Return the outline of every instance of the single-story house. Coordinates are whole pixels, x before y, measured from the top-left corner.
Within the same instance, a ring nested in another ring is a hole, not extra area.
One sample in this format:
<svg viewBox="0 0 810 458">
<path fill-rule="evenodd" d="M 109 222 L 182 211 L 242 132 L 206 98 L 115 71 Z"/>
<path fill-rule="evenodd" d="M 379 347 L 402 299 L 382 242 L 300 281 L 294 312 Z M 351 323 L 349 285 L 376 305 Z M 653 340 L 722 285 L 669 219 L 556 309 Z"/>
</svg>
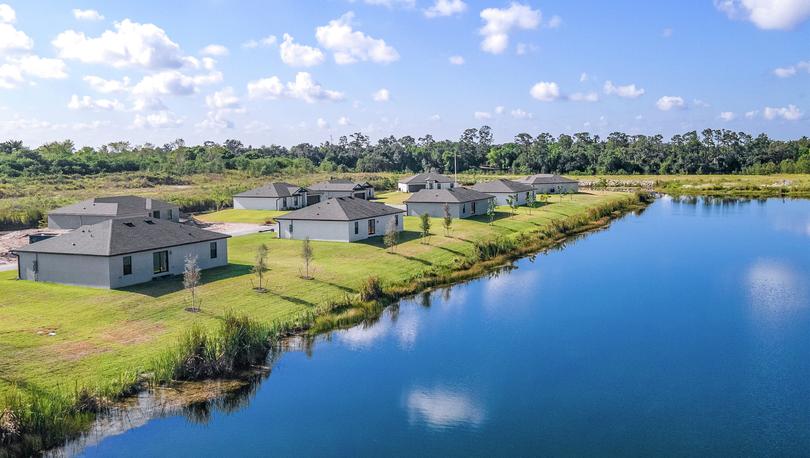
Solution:
<svg viewBox="0 0 810 458">
<path fill-rule="evenodd" d="M 537 193 L 545 194 L 574 193 L 578 192 L 579 186 L 578 181 L 569 179 L 558 175 L 548 174 L 536 174 L 517 180 L 523 183 L 533 186 Z"/>
<path fill-rule="evenodd" d="M 86 200 L 50 211 L 48 215 L 48 229 L 75 229 L 85 225 L 92 225 L 112 218 L 133 217 L 145 217 L 170 221 L 179 222 L 180 212 L 178 205 L 160 200 L 129 195 L 121 196 L 99 197 Z"/>
<path fill-rule="evenodd" d="M 265 210 L 288 210 L 301 208 L 307 205 L 307 196 L 308 190 L 299 186 L 281 182 L 267 184 L 258 188 L 234 195 L 233 200 L 233 208 L 238 209 Z"/>
<path fill-rule="evenodd" d="M 403 218 L 406 211 L 380 203 L 367 201 L 363 198 L 347 197 L 337 197 L 277 217 L 277 232 L 280 239 L 304 239 L 308 237 L 312 240 L 354 242 L 372 237 L 384 235 L 391 223 L 398 232 L 403 230 Z"/>
<path fill-rule="evenodd" d="M 367 200 L 374 197 L 374 187 L 367 182 L 357 183 L 347 179 L 331 179 L 328 181 L 316 183 L 308 187 L 310 198 L 309 203 L 310 205 L 315 203 L 338 197 L 353 197 Z"/>
<path fill-rule="evenodd" d="M 161 219 L 138 217 L 109 219 L 92 225 L 86 225 L 65 234 L 50 238 L 13 250 L 18 259 L 18 279 L 104 288 L 118 288 L 148 282 L 156 278 L 183 274 L 186 255 L 196 255 L 199 268 L 205 269 L 227 265 L 228 256 L 227 247 L 227 235 Z"/>
<path fill-rule="evenodd" d="M 483 215 L 487 213 L 490 202 L 494 200 L 493 196 L 472 189 L 461 187 L 456 187 L 451 189 L 436 189 L 432 190 L 424 189 L 415 193 L 405 200 L 408 216 L 417 216 L 426 213 L 433 217 L 444 217 L 444 206 L 447 205 L 452 218 L 465 218 L 478 215 Z"/>
<path fill-rule="evenodd" d="M 535 196 L 535 189 L 530 185 L 506 179 L 499 179 L 493 181 L 477 183 L 471 189 L 494 196 L 496 200 L 496 205 L 509 205 L 508 200 L 510 196 L 515 199 L 518 205 L 526 205 L 530 196 Z"/>
<path fill-rule="evenodd" d="M 423 189 L 450 189 L 455 187 L 454 180 L 442 174 L 430 172 L 431 173 L 422 173 L 401 179 L 398 183 L 398 190 L 402 192 L 409 192 L 407 193 L 417 192 Z"/>
</svg>

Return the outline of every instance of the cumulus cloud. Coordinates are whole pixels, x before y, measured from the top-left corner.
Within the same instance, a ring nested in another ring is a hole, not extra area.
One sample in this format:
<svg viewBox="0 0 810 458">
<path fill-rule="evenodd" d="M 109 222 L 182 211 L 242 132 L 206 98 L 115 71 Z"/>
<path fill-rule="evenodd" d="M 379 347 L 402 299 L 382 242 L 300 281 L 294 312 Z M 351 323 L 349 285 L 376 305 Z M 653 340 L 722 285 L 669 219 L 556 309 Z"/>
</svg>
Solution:
<svg viewBox="0 0 810 458">
<path fill-rule="evenodd" d="M 532 97 L 540 101 L 549 102 L 559 99 L 560 95 L 559 85 L 555 82 L 538 82 L 529 90 Z"/>
<path fill-rule="evenodd" d="M 22 73 L 39 78 L 46 79 L 62 79 L 67 78 L 66 65 L 62 60 L 53 58 L 44 58 L 34 55 L 27 55 L 20 57 L 12 58 L 8 59 L 9 64 L 18 66 Z"/>
<path fill-rule="evenodd" d="M 596 92 L 578 92 L 570 95 L 568 99 L 575 102 L 596 102 L 600 99 Z"/>
<path fill-rule="evenodd" d="M 719 118 L 724 121 L 729 122 L 735 119 L 737 115 L 733 112 L 728 111 L 724 111 L 719 114 Z"/>
<path fill-rule="evenodd" d="M 676 96 L 664 96 L 659 98 L 656 104 L 657 108 L 662 111 L 669 111 L 675 109 L 682 109 L 686 107 L 685 103 L 682 97 Z"/>
<path fill-rule="evenodd" d="M 765 107 L 762 112 L 765 119 L 770 120 L 780 118 L 789 121 L 795 121 L 801 119 L 803 114 L 799 108 L 792 104 L 790 104 L 786 107 Z"/>
<path fill-rule="evenodd" d="M 484 38 L 481 44 L 481 50 L 494 54 L 500 54 L 507 48 L 509 39 L 509 33 L 514 29 L 535 29 L 540 25 L 541 17 L 541 11 L 532 9 L 530 6 L 517 3 L 511 3 L 507 9 L 487 8 L 481 11 L 480 16 L 484 22 L 484 26 L 478 31 Z"/>
<path fill-rule="evenodd" d="M 362 32 L 354 30 L 352 24 L 354 13 L 348 12 L 339 18 L 331 21 L 327 25 L 316 27 L 316 37 L 321 46 L 333 52 L 335 62 L 341 65 L 350 64 L 360 61 L 369 61 L 377 63 L 390 63 L 399 59 L 399 54 L 393 47 L 388 45 L 384 40 L 370 37 Z"/>
<path fill-rule="evenodd" d="M 29 50 L 33 48 L 33 40 L 24 32 L 16 29 L 15 26 L 10 23 L 0 22 L 0 54 L 23 51 Z"/>
<path fill-rule="evenodd" d="M 269 47 L 274 46 L 277 42 L 277 37 L 274 35 L 270 35 L 265 37 L 258 40 L 254 40 L 252 39 L 247 41 L 242 44 L 242 47 L 245 48 L 251 49 L 259 47 Z"/>
<path fill-rule="evenodd" d="M 481 121 L 488 120 L 492 118 L 492 114 L 488 112 L 476 111 L 474 113 L 474 118 L 477 120 Z"/>
<path fill-rule="evenodd" d="M 634 84 L 623 85 L 617 86 L 612 83 L 612 81 L 608 80 L 603 84 L 603 90 L 606 95 L 616 95 L 620 97 L 634 99 L 639 97 L 645 93 L 644 89 L 638 87 Z"/>
<path fill-rule="evenodd" d="M 142 24 L 126 19 L 113 25 L 116 30 L 106 30 L 98 37 L 89 37 L 82 32 L 70 30 L 59 33 L 52 42 L 61 58 L 94 64 L 107 64 L 117 68 L 136 67 L 149 70 L 174 69 L 196 62 L 196 59 L 185 57 L 177 44 L 170 39 L 164 30 L 153 24 Z"/>
<path fill-rule="evenodd" d="M 465 62 L 465 58 L 459 55 L 454 55 L 449 58 L 449 63 L 453 65 L 463 65 Z"/>
<path fill-rule="evenodd" d="M 499 115 L 504 113 L 505 111 L 505 107 L 503 106 L 496 106 L 494 112 Z"/>
<path fill-rule="evenodd" d="M 484 423 L 486 419 L 486 410 L 466 393 L 452 391 L 442 388 L 429 389 L 417 388 L 408 393 L 406 404 L 410 423 L 423 423 L 431 428 L 440 429 L 461 425 L 476 427 Z"/>
<path fill-rule="evenodd" d="M 206 104 L 209 108 L 220 109 L 240 109 L 240 103 L 239 99 L 235 94 L 233 88 L 227 87 L 220 91 L 216 91 L 211 94 L 206 96 Z"/>
<path fill-rule="evenodd" d="M 125 92 L 130 89 L 130 79 L 125 76 L 120 80 L 106 79 L 93 75 L 89 75 L 82 78 L 94 90 L 101 93 L 112 93 Z"/>
<path fill-rule="evenodd" d="M 364 4 L 365 3 L 369 5 L 380 6 L 384 6 L 390 8 L 398 6 L 409 8 L 413 8 L 415 5 L 415 0 L 364 0 Z"/>
<path fill-rule="evenodd" d="M 529 119 L 533 118 L 533 114 L 531 113 L 518 108 L 519 109 L 515 109 L 510 112 L 511 116 L 516 119 Z"/>
<path fill-rule="evenodd" d="M 810 18 L 810 3 L 806 0 L 714 0 L 715 7 L 731 18 L 751 21 L 757 28 L 768 30 L 789 30 Z"/>
<path fill-rule="evenodd" d="M 104 19 L 104 16 L 100 14 L 97 10 L 89 9 L 84 10 L 80 9 L 73 9 L 72 12 L 75 19 L 82 21 L 99 21 Z"/>
<path fill-rule="evenodd" d="M 150 97 L 168 95 L 190 95 L 198 92 L 200 86 L 217 83 L 222 81 L 222 74 L 218 72 L 193 76 L 190 76 L 176 70 L 168 70 L 146 76 L 133 87 L 132 93 L 139 96 Z"/>
<path fill-rule="evenodd" d="M 89 96 L 79 96 L 75 94 L 70 97 L 67 107 L 72 110 L 92 110 L 96 111 L 107 110 L 121 111 L 124 110 L 124 104 L 116 99 L 94 99 Z"/>
<path fill-rule="evenodd" d="M 388 89 L 382 88 L 372 94 L 372 97 L 374 101 L 379 102 L 386 102 L 390 100 L 390 93 Z"/>
<path fill-rule="evenodd" d="M 212 56 L 217 57 L 228 56 L 229 52 L 228 48 L 222 45 L 218 44 L 211 44 L 206 46 L 200 50 L 200 54 L 206 56 Z"/>
<path fill-rule="evenodd" d="M 324 60 L 324 54 L 320 49 L 295 43 L 292 36 L 285 33 L 283 36 L 283 40 L 280 46 L 280 56 L 283 62 L 288 65 L 294 67 L 309 67 L 321 64 Z"/>
<path fill-rule="evenodd" d="M 313 103 L 320 100 L 329 101 L 337 101 L 345 99 L 345 95 L 341 92 L 325 89 L 319 84 L 313 80 L 312 75 L 306 72 L 298 72 L 294 81 L 283 84 L 277 76 L 251 81 L 247 84 L 248 93 L 251 98 L 255 98 L 276 99 L 281 97 L 285 97 L 302 100 L 308 103 Z"/>
<path fill-rule="evenodd" d="M 325 120 L 322 118 L 318 118 L 316 122 L 317 127 L 320 129 L 324 129 L 324 130 L 329 128 L 329 123 Z"/>
<path fill-rule="evenodd" d="M 461 0 L 435 0 L 434 4 L 430 7 L 424 10 L 424 15 L 428 18 L 450 16 L 464 12 L 468 8 L 465 2 Z"/>
<path fill-rule="evenodd" d="M 5 23 L 14 23 L 16 20 L 16 13 L 14 9 L 10 5 L 6 4 L 0 4 L 0 22 Z"/>
<path fill-rule="evenodd" d="M 154 129 L 175 128 L 180 126 L 183 124 L 183 120 L 173 113 L 165 110 L 154 113 L 136 115 L 133 123 L 134 127 L 145 129 Z"/>
<path fill-rule="evenodd" d="M 345 116 L 341 116 L 338 120 L 338 124 L 341 126 L 347 126 L 351 124 L 351 122 L 349 118 Z"/>
<path fill-rule="evenodd" d="M 810 61 L 801 61 L 796 64 L 785 67 L 780 67 L 773 70 L 774 75 L 780 78 L 787 78 L 795 76 L 798 72 L 802 71 L 810 74 Z"/>
</svg>

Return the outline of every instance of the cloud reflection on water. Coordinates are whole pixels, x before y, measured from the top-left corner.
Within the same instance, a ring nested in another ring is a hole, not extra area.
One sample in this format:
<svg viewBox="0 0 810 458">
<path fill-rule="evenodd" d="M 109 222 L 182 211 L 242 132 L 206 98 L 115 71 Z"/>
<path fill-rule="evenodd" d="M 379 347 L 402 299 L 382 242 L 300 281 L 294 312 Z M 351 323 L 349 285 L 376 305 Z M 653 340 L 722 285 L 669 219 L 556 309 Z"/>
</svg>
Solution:
<svg viewBox="0 0 810 458">
<path fill-rule="evenodd" d="M 431 389 L 417 388 L 413 389 L 408 393 L 406 403 L 410 423 L 423 423 L 429 427 L 437 429 L 465 426 L 478 427 L 486 421 L 486 410 L 474 399 L 465 393 L 440 387 Z"/>
<path fill-rule="evenodd" d="M 746 276 L 747 288 L 753 309 L 759 317 L 770 322 L 780 322 L 786 319 L 797 310 L 807 306 L 807 287 L 801 279 L 805 276 L 786 263 L 768 259 L 759 259 L 749 267 Z"/>
</svg>

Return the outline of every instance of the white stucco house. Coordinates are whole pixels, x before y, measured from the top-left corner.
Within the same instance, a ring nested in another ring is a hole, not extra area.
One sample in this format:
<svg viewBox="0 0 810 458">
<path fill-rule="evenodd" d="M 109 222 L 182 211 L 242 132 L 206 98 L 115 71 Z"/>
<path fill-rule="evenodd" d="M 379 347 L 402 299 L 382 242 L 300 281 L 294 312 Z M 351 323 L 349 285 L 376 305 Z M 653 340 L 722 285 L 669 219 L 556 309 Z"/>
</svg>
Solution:
<svg viewBox="0 0 810 458">
<path fill-rule="evenodd" d="M 353 242 L 384 235 L 389 225 L 393 224 L 397 231 L 403 231 L 403 218 L 406 211 L 380 203 L 368 201 L 362 198 L 348 197 L 337 197 L 277 217 L 277 232 L 280 239 L 305 239 L 330 241 Z"/>
<path fill-rule="evenodd" d="M 496 204 L 502 206 L 509 205 L 508 200 L 510 196 L 517 202 L 517 205 L 525 205 L 530 196 L 536 196 L 535 191 L 533 186 L 527 184 L 505 179 L 500 179 L 491 181 L 478 183 L 470 188 L 492 196 L 496 198 Z"/>
<path fill-rule="evenodd" d="M 432 190 L 424 189 L 415 193 L 405 200 L 408 216 L 418 216 L 426 213 L 435 218 L 444 217 L 444 207 L 446 203 L 450 214 L 454 218 L 466 218 L 487 213 L 490 202 L 494 200 L 493 196 L 472 189 L 461 187 L 455 187 L 451 189 L 436 189 Z"/>
<path fill-rule="evenodd" d="M 569 179 L 558 175 L 548 174 L 535 174 L 517 181 L 533 186 L 537 193 L 545 194 L 576 193 L 579 189 L 579 185 L 578 181 Z"/>
<path fill-rule="evenodd" d="M 331 180 L 314 184 L 307 187 L 309 193 L 312 198 L 309 200 L 310 204 L 325 201 L 332 198 L 341 197 L 352 197 L 369 200 L 374 197 L 374 187 L 367 182 L 357 183 L 347 179 L 331 179 Z"/>
<path fill-rule="evenodd" d="M 147 282 L 160 277 L 183 274 L 185 257 L 191 254 L 197 256 L 198 265 L 202 270 L 226 265 L 228 257 L 227 246 L 227 235 L 161 219 L 138 217 L 109 219 L 95 224 L 82 226 L 76 230 L 22 247 L 11 252 L 18 257 L 18 279 L 102 288 L 119 288 Z"/>
<path fill-rule="evenodd" d="M 307 198 L 308 190 L 299 186 L 281 182 L 267 184 L 262 186 L 233 196 L 233 209 L 268 210 L 289 210 L 301 208 L 307 205 Z"/>
<path fill-rule="evenodd" d="M 161 200 L 129 195 L 122 196 L 97 197 L 52 210 L 48 214 L 48 229 L 75 229 L 81 226 L 95 224 L 112 218 L 139 217 L 146 217 L 168 221 L 179 222 L 180 211 L 178 206 Z"/>
<path fill-rule="evenodd" d="M 406 192 L 410 193 L 417 192 L 423 189 L 450 189 L 455 187 L 455 183 L 453 179 L 444 175 L 437 173 L 430 172 L 428 173 L 422 173 L 401 179 L 398 183 L 398 190 L 401 192 Z"/>
</svg>

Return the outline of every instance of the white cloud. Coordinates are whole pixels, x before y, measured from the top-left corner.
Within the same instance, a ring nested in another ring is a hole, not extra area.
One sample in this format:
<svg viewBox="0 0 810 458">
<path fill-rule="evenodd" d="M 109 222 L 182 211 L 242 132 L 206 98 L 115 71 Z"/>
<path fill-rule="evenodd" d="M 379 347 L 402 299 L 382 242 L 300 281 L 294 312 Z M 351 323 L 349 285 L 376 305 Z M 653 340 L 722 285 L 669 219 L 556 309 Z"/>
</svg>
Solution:
<svg viewBox="0 0 810 458">
<path fill-rule="evenodd" d="M 729 122 L 735 119 L 737 115 L 733 112 L 728 111 L 724 111 L 719 114 L 719 118 L 724 121 Z"/>
<path fill-rule="evenodd" d="M 644 89 L 636 87 L 636 84 L 631 84 L 619 86 L 615 85 L 609 80 L 604 83 L 603 90 L 606 95 L 616 95 L 620 97 L 634 99 L 639 97 L 645 93 Z"/>
<path fill-rule="evenodd" d="M 240 102 L 238 97 L 234 94 L 234 90 L 230 87 L 227 87 L 220 91 L 216 91 L 206 97 L 206 104 L 209 108 L 220 109 L 236 109 L 240 108 Z"/>
<path fill-rule="evenodd" d="M 321 64 L 324 60 L 324 54 L 320 49 L 295 43 L 292 36 L 285 33 L 283 36 L 283 41 L 280 46 L 280 55 L 283 62 L 288 65 L 294 67 L 309 67 Z"/>
<path fill-rule="evenodd" d="M 161 99 L 156 97 L 136 97 L 133 104 L 133 111 L 163 111 L 168 109 L 163 103 Z"/>
<path fill-rule="evenodd" d="M 434 114 L 429 117 L 429 119 L 430 121 L 437 122 L 441 120 L 441 116 L 438 114 Z"/>
<path fill-rule="evenodd" d="M 504 113 L 505 109 L 505 107 L 503 106 L 496 106 L 494 112 L 499 115 Z"/>
<path fill-rule="evenodd" d="M 806 0 L 714 0 L 715 7 L 725 13 L 729 18 L 747 20 L 751 22 L 758 28 L 768 30 L 790 30 L 810 17 L 810 3 Z"/>
<path fill-rule="evenodd" d="M 341 126 L 347 126 L 351 124 L 351 122 L 349 118 L 345 116 L 341 116 L 338 120 L 338 124 Z"/>
<path fill-rule="evenodd" d="M 587 93 L 579 92 L 571 94 L 568 98 L 572 101 L 577 102 L 596 102 L 600 99 L 597 93 L 592 91 Z"/>
<path fill-rule="evenodd" d="M 325 120 L 322 118 L 318 118 L 316 122 L 317 125 L 319 129 L 323 129 L 324 130 L 329 128 L 329 123 Z"/>
<path fill-rule="evenodd" d="M 258 40 L 251 39 L 243 43 L 241 47 L 251 49 L 259 47 L 269 47 L 274 46 L 277 42 L 277 37 L 274 35 L 270 35 L 265 37 Z"/>
<path fill-rule="evenodd" d="M 97 111 L 102 110 L 124 111 L 124 105 L 116 99 L 94 99 L 89 96 L 84 96 L 80 97 L 74 93 L 69 101 L 67 107 L 72 110 L 93 110 Z"/>
<path fill-rule="evenodd" d="M 801 119 L 803 114 L 799 108 L 792 104 L 790 104 L 786 107 L 765 107 L 763 111 L 763 115 L 765 119 L 771 120 L 779 118 L 789 121 L 795 121 Z"/>
<path fill-rule="evenodd" d="M 372 94 L 372 97 L 374 101 L 379 102 L 386 102 L 390 100 L 390 93 L 388 89 L 382 88 Z"/>
<path fill-rule="evenodd" d="M 799 71 L 810 73 L 810 61 L 801 61 L 796 64 L 784 67 L 777 68 L 773 70 L 774 75 L 781 78 L 786 78 L 795 76 Z"/>
<path fill-rule="evenodd" d="M 659 98 L 656 104 L 657 108 L 662 111 L 669 111 L 673 109 L 682 109 L 686 106 L 684 101 L 682 97 L 676 96 L 664 96 Z"/>
<path fill-rule="evenodd" d="M 354 16 L 353 12 L 348 12 L 339 18 L 331 21 L 327 25 L 316 27 L 316 37 L 321 46 L 333 52 L 335 62 L 341 65 L 354 63 L 360 61 L 369 61 L 377 63 L 389 63 L 400 59 L 397 51 L 383 40 L 370 37 L 362 32 L 353 30 L 351 22 Z"/>
<path fill-rule="evenodd" d="M 126 76 L 119 80 L 106 79 L 92 75 L 88 75 L 83 78 L 84 81 L 89 84 L 91 88 L 100 93 L 110 93 L 125 92 L 129 90 L 130 79 Z"/>
<path fill-rule="evenodd" d="M 429 8 L 424 11 L 424 15 L 429 18 L 449 16 L 463 12 L 468 8 L 465 2 L 461 0 L 435 0 L 434 4 Z"/>
<path fill-rule="evenodd" d="M 475 112 L 474 113 L 474 118 L 477 120 L 482 121 L 487 120 L 492 118 L 492 114 L 488 112 L 477 111 Z"/>
<path fill-rule="evenodd" d="M 212 110 L 207 113 L 205 119 L 195 125 L 199 130 L 213 130 L 217 131 L 225 129 L 231 129 L 235 127 L 234 122 L 226 118 L 228 111 L 224 110 Z"/>
<path fill-rule="evenodd" d="M 533 114 L 531 113 L 518 108 L 511 111 L 511 116 L 516 119 L 529 119 L 533 118 Z"/>
<path fill-rule="evenodd" d="M 179 118 L 172 112 L 164 110 L 159 112 L 147 114 L 137 114 L 134 120 L 133 124 L 135 128 L 153 129 L 172 128 L 181 126 L 183 124 L 183 120 Z"/>
<path fill-rule="evenodd" d="M 553 15 L 547 22 L 544 26 L 551 29 L 554 29 L 559 28 L 562 24 L 562 19 L 561 17 L 557 15 Z"/>
<path fill-rule="evenodd" d="M 100 14 L 97 10 L 89 9 L 85 10 L 79 9 L 73 9 L 72 12 L 75 19 L 83 21 L 99 21 L 104 19 L 104 16 Z"/>
<path fill-rule="evenodd" d="M 16 20 L 16 13 L 14 9 L 10 5 L 6 4 L 0 4 L 0 22 L 5 23 L 14 23 Z"/>
<path fill-rule="evenodd" d="M 0 53 L 23 51 L 29 50 L 33 48 L 33 40 L 24 32 L 16 29 L 12 24 L 0 22 Z"/>
<path fill-rule="evenodd" d="M 757 110 L 752 110 L 745 113 L 745 117 L 748 119 L 752 119 L 756 117 L 759 113 L 759 111 Z"/>
<path fill-rule="evenodd" d="M 164 30 L 153 24 L 142 24 L 126 19 L 114 24 L 115 31 L 107 30 L 94 39 L 81 32 L 70 30 L 59 33 L 52 43 L 62 58 L 95 64 L 107 64 L 117 68 L 130 67 L 138 67 L 149 70 L 174 69 L 196 62 L 196 59 L 184 57 L 179 46 L 168 37 Z"/>
<path fill-rule="evenodd" d="M 248 93 L 251 98 L 277 99 L 283 96 L 302 100 L 308 103 L 312 103 L 318 100 L 335 101 L 343 100 L 346 96 L 341 92 L 325 89 L 319 84 L 313 80 L 311 74 L 304 72 L 298 72 L 294 81 L 283 84 L 277 76 L 251 81 L 247 84 Z"/>
<path fill-rule="evenodd" d="M 486 410 L 465 393 L 447 390 L 443 388 L 429 389 L 416 388 L 412 390 L 408 395 L 406 404 L 410 423 L 422 422 L 429 427 L 441 430 L 458 425 L 471 426 L 478 426 L 484 423 L 486 419 Z"/>
<path fill-rule="evenodd" d="M 222 45 L 218 44 L 210 44 L 200 50 L 201 55 L 218 57 L 227 56 L 229 52 L 228 48 Z"/>
<path fill-rule="evenodd" d="M 484 26 L 478 31 L 484 38 L 481 44 L 481 49 L 487 52 L 495 54 L 500 54 L 507 48 L 509 39 L 509 34 L 512 29 L 534 29 L 539 26 L 541 19 L 541 12 L 538 10 L 533 10 L 530 6 L 517 3 L 511 3 L 509 8 L 504 9 L 492 8 L 488 8 L 481 11 L 480 16 L 484 22 Z"/>
<path fill-rule="evenodd" d="M 193 94 L 199 91 L 199 86 L 217 83 L 222 81 L 222 74 L 218 72 L 193 76 L 187 75 L 176 70 L 168 70 L 146 76 L 132 88 L 133 94 L 146 97 L 151 97 L 163 95 L 188 95 Z"/>
<path fill-rule="evenodd" d="M 538 47 L 536 45 L 523 43 L 521 42 L 516 45 L 515 51 L 517 55 L 527 55 L 528 53 L 537 51 Z"/>
<path fill-rule="evenodd" d="M 449 63 L 453 65 L 463 65 L 465 62 L 465 58 L 459 55 L 454 55 L 449 58 Z"/>
<path fill-rule="evenodd" d="M 22 73 L 39 78 L 46 79 L 62 79 L 67 78 L 66 65 L 62 60 L 53 58 L 44 58 L 34 55 L 28 55 L 21 57 L 8 59 L 9 64 L 16 65 L 21 69 Z"/>
<path fill-rule="evenodd" d="M 531 88 L 530 93 L 532 97 L 540 101 L 549 102 L 556 100 L 560 97 L 560 93 L 559 86 L 554 82 L 538 82 Z"/>
<path fill-rule="evenodd" d="M 2 64 L 0 67 L 0 89 L 12 89 L 24 81 L 24 80 L 21 68 L 17 65 L 7 64 Z"/>
<path fill-rule="evenodd" d="M 364 0 L 364 4 L 365 3 L 369 5 L 380 6 L 384 6 L 390 8 L 397 6 L 408 8 L 413 8 L 415 5 L 415 0 Z"/>
<path fill-rule="evenodd" d="M 590 77 L 589 76 L 586 72 L 582 72 L 580 76 L 579 81 L 583 83 L 588 81 Z"/>
</svg>

